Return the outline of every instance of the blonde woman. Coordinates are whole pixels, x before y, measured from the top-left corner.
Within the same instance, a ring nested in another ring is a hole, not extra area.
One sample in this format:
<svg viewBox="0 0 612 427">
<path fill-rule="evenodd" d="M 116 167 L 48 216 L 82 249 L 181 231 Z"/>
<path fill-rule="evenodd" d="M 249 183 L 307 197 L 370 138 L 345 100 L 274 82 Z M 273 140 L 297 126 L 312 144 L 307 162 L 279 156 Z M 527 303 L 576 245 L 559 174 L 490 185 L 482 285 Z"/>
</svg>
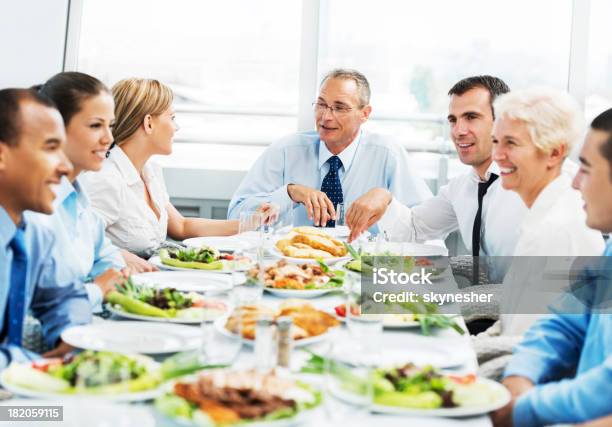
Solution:
<svg viewBox="0 0 612 427">
<path fill-rule="evenodd" d="M 102 217 L 106 226 L 106 232 L 114 244 L 142 257 L 148 257 L 164 242 L 167 236 L 177 240 L 182 240 L 190 237 L 214 235 L 218 236 L 231 235 L 238 232 L 238 220 L 217 220 L 183 217 L 171 203 L 165 185 L 161 169 L 149 159 L 154 155 L 168 155 L 172 152 L 173 136 L 178 129 L 172 104 L 173 96 L 171 89 L 156 80 L 131 78 L 120 81 L 111 89 L 115 104 L 115 124 L 113 130 L 115 145 L 110 151 L 100 172 L 87 174 L 85 182 L 93 207 Z M 141 264 L 140 272 L 153 269 L 151 264 Z"/>
</svg>

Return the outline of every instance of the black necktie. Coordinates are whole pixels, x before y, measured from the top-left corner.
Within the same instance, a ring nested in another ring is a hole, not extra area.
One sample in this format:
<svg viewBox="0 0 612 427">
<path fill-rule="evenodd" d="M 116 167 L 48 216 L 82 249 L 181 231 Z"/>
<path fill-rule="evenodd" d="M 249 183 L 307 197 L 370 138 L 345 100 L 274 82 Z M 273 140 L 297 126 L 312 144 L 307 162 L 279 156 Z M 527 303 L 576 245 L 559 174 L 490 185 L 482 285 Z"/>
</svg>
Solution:
<svg viewBox="0 0 612 427">
<path fill-rule="evenodd" d="M 329 166 L 329 170 L 322 182 L 321 191 L 325 193 L 331 201 L 335 210 L 339 203 L 343 203 L 343 196 L 341 184 L 338 173 L 339 168 L 342 166 L 342 162 L 338 156 L 333 156 L 328 159 Z M 326 227 L 335 227 L 335 220 L 329 220 L 326 225 Z"/>
<path fill-rule="evenodd" d="M 498 175 L 491 173 L 488 181 L 478 183 L 478 207 L 476 215 L 474 221 L 472 235 L 472 252 L 473 256 L 479 256 L 480 248 L 481 224 L 482 207 L 483 203 L 483 199 L 488 189 L 498 177 Z"/>
</svg>

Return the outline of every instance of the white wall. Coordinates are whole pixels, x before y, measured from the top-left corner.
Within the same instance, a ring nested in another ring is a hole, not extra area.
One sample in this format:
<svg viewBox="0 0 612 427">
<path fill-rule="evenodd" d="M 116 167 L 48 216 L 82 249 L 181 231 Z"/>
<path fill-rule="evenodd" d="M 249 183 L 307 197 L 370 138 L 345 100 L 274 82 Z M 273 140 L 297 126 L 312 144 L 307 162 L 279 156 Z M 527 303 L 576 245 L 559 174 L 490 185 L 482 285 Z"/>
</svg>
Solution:
<svg viewBox="0 0 612 427">
<path fill-rule="evenodd" d="M 43 82 L 55 73 L 62 71 L 67 21 L 67 13 L 69 0 L 0 0 L 0 88 L 9 87 L 24 87 Z"/>
</svg>

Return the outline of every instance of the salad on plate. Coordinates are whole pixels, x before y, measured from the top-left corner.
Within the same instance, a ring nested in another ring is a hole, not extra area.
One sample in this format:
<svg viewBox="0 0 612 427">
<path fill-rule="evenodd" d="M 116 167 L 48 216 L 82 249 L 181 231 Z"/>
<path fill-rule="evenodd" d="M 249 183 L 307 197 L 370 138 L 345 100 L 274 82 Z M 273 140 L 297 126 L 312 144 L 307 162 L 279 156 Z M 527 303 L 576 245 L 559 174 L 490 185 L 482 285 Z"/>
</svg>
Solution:
<svg viewBox="0 0 612 427">
<path fill-rule="evenodd" d="M 222 301 L 205 298 L 196 292 L 182 292 L 170 287 L 162 288 L 135 284 L 130 278 L 121 285 L 117 285 L 115 291 L 111 291 L 106 297 L 112 311 L 120 315 L 134 315 L 151 320 L 173 320 L 188 322 L 200 322 L 204 320 L 212 320 L 225 314 L 227 307 Z"/>
<path fill-rule="evenodd" d="M 161 379 L 157 363 L 145 356 L 121 354 L 103 351 L 85 351 L 76 355 L 70 354 L 63 358 L 44 359 L 26 363 L 13 363 L 1 373 L 3 386 L 18 394 L 29 395 L 105 395 L 115 396 L 119 394 L 129 394 L 148 391 L 155 389 L 159 386 Z"/>
<path fill-rule="evenodd" d="M 162 265 L 181 269 L 202 270 L 209 270 L 216 271 L 223 270 L 231 271 L 231 267 L 233 263 L 238 263 L 241 270 L 249 266 L 250 260 L 248 257 L 238 256 L 228 252 L 221 252 L 213 247 L 204 245 L 198 248 L 187 248 L 183 249 L 171 248 L 164 248 L 159 251 L 159 259 Z"/>
</svg>

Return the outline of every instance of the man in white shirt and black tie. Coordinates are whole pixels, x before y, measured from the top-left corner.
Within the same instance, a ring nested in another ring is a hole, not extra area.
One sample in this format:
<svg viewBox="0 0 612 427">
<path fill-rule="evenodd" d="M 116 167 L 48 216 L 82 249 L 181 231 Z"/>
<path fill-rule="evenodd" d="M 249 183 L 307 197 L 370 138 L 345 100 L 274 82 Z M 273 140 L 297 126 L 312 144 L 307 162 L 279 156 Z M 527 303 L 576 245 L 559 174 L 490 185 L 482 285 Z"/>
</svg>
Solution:
<svg viewBox="0 0 612 427">
<path fill-rule="evenodd" d="M 350 240 L 354 239 L 374 223 L 378 222 L 379 229 L 385 231 L 390 239 L 401 241 L 421 241 L 444 238 L 453 231 L 459 230 L 466 247 L 473 255 L 512 256 L 517 239 L 519 226 L 526 211 L 525 206 L 517 195 L 501 187 L 498 168 L 492 160 L 492 143 L 491 134 L 494 121 L 493 101 L 497 96 L 509 92 L 509 88 L 501 79 L 490 76 L 474 76 L 459 81 L 449 91 L 450 100 L 448 118 L 452 138 L 461 162 L 472 167 L 470 171 L 453 179 L 446 185 L 442 187 L 437 195 L 414 207 L 410 208 L 398 202 L 388 190 L 375 188 L 351 205 L 347 213 L 346 221 L 351 230 Z"/>
</svg>

